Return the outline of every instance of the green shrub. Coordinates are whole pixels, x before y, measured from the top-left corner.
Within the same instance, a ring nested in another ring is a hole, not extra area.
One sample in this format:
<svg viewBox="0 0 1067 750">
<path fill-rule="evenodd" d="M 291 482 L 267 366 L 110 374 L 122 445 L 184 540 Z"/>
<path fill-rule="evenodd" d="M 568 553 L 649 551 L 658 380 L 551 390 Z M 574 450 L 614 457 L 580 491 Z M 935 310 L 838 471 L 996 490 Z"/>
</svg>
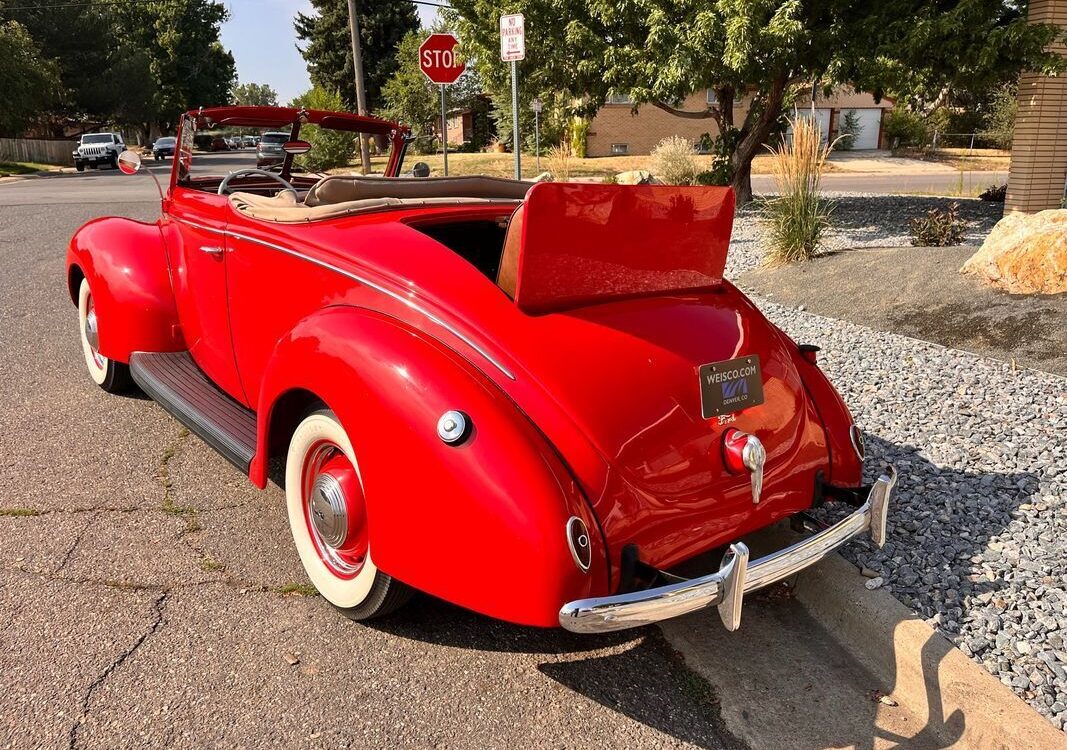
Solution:
<svg viewBox="0 0 1067 750">
<path fill-rule="evenodd" d="M 981 200 L 989 202 L 998 202 L 1003 203 L 1006 199 L 1007 184 L 998 185 L 994 184 L 989 186 L 978 196 Z"/>
<path fill-rule="evenodd" d="M 855 141 L 863 128 L 859 121 L 859 117 L 855 110 L 846 110 L 838 127 L 838 138 L 834 149 L 841 150 L 850 150 L 854 147 Z"/>
<path fill-rule="evenodd" d="M 587 138 L 590 122 L 586 119 L 575 115 L 569 122 L 569 138 L 570 152 L 573 157 L 583 159 L 587 157 Z"/>
<path fill-rule="evenodd" d="M 768 148 L 772 155 L 771 167 L 779 195 L 763 201 L 763 211 L 769 225 L 768 236 L 768 259 L 773 265 L 810 259 L 817 254 L 829 222 L 832 205 L 819 196 L 821 175 L 833 144 L 823 145 L 819 124 L 811 117 L 798 117 L 792 121 L 792 136 L 785 138 L 775 149 Z"/>
<path fill-rule="evenodd" d="M 921 116 L 902 107 L 898 106 L 886 113 L 883 129 L 884 134 L 887 140 L 893 147 L 900 146 L 922 146 L 927 143 L 929 135 L 927 125 Z"/>
<path fill-rule="evenodd" d="M 658 143 L 651 153 L 652 172 L 666 184 L 677 185 L 689 185 L 694 183 L 697 172 L 697 166 L 693 144 L 688 140 L 680 136 L 669 136 Z"/>
<path fill-rule="evenodd" d="M 295 160 L 298 165 L 310 171 L 323 171 L 348 165 L 352 163 L 358 149 L 358 137 L 355 133 L 325 129 L 312 125 L 305 125 L 300 128 L 299 137 L 312 145 L 311 150 Z M 293 106 L 306 108 L 340 112 L 345 111 L 345 103 L 337 91 L 329 91 L 319 86 L 314 87 L 293 101 Z"/>
<path fill-rule="evenodd" d="M 933 247 L 956 246 L 962 243 L 966 223 L 958 215 L 959 203 L 953 202 L 946 210 L 932 209 L 922 218 L 912 219 L 910 223 L 912 245 Z"/>
</svg>

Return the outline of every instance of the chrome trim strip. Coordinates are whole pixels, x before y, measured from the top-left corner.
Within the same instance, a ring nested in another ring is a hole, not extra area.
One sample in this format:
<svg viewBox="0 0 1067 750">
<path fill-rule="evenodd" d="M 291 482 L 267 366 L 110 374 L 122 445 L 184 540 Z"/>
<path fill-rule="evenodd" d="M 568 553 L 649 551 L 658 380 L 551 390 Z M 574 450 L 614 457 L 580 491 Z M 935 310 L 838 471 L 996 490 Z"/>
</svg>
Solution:
<svg viewBox="0 0 1067 750">
<path fill-rule="evenodd" d="M 302 259 L 351 279 L 385 295 L 401 303 L 424 316 L 429 320 L 447 331 L 471 348 L 497 369 L 510 380 L 516 380 L 516 376 L 482 348 L 451 325 L 403 296 L 366 278 L 345 270 L 326 262 L 282 246 L 235 232 L 208 227 L 181 217 L 170 216 L 176 221 L 203 231 L 235 238 L 275 250 L 294 257 Z"/>
<path fill-rule="evenodd" d="M 897 471 L 891 466 L 875 483 L 865 504 L 843 520 L 820 533 L 748 564 L 748 547 L 740 542 L 733 544 L 719 571 L 702 577 L 637 592 L 579 600 L 564 604 L 559 613 L 560 626 L 570 631 L 580 633 L 607 632 L 645 625 L 716 605 L 727 628 L 733 630 L 739 626 L 743 595 L 787 578 L 824 558 L 834 550 L 860 534 L 869 531 L 873 542 L 880 547 L 884 544 L 887 512 L 890 496 L 897 480 Z"/>
</svg>

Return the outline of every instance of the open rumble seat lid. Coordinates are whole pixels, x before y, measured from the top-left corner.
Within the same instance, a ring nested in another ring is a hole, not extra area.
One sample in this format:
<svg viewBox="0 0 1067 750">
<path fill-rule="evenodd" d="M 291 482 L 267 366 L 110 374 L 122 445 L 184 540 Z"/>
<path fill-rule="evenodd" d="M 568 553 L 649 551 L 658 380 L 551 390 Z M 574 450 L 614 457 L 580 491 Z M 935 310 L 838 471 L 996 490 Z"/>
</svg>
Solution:
<svg viewBox="0 0 1067 750">
<path fill-rule="evenodd" d="M 532 314 L 551 312 L 618 297 L 646 295 L 714 287 L 722 282 L 732 225 L 735 201 L 732 189 L 724 187 L 644 185 L 630 186 L 572 183 L 538 183 L 529 191 L 523 207 L 524 219 L 516 229 L 521 232 L 514 298 L 519 309 Z"/>
</svg>

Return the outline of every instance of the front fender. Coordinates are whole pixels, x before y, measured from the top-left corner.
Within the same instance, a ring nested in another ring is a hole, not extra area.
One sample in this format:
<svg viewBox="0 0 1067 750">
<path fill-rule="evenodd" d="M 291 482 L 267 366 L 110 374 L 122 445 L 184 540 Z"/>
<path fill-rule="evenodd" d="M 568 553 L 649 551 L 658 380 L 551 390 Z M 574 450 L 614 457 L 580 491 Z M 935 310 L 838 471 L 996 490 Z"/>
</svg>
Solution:
<svg viewBox="0 0 1067 750">
<path fill-rule="evenodd" d="M 77 303 L 78 288 L 83 277 L 88 280 L 98 314 L 100 351 L 107 358 L 126 363 L 133 351 L 178 351 L 186 348 L 181 335 L 170 278 L 165 245 L 159 226 L 118 217 L 108 217 L 89 221 L 74 234 L 67 253 L 67 283 L 73 302 Z"/>
<path fill-rule="evenodd" d="M 336 413 L 354 447 L 365 492 L 373 558 L 380 569 L 425 592 L 487 615 L 527 625 L 557 626 L 559 608 L 566 600 L 608 593 L 606 550 L 592 512 L 566 467 L 547 441 L 503 392 L 458 354 L 401 321 L 355 307 L 331 307 L 303 320 L 277 347 L 267 367 L 260 392 L 257 457 L 251 470 L 253 482 L 264 483 L 274 405 L 295 389 L 314 394 Z M 578 569 L 566 541 L 566 524 L 571 516 L 582 517 L 591 533 L 593 564 L 587 573 Z M 453 408 L 469 414 L 473 428 L 468 438 L 456 447 L 444 444 L 435 431 L 440 415 Z"/>
</svg>

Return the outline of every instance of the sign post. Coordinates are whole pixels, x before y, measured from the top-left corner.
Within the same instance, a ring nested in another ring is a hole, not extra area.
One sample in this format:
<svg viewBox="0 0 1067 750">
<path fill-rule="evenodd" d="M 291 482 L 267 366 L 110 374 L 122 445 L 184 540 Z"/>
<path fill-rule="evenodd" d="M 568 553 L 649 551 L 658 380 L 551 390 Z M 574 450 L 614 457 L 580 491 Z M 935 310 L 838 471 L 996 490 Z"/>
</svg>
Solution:
<svg viewBox="0 0 1067 750">
<path fill-rule="evenodd" d="M 456 55 L 455 50 L 458 40 L 451 33 L 433 33 L 419 46 L 419 62 L 420 68 L 430 81 L 440 86 L 441 118 L 441 134 L 444 174 L 448 175 L 447 118 L 445 87 L 455 82 L 465 70 L 465 63 Z"/>
<path fill-rule="evenodd" d="M 521 179 L 521 142 L 519 120 L 517 62 L 525 58 L 524 18 L 522 14 L 512 14 L 500 16 L 500 29 L 501 57 L 502 61 L 511 63 L 512 110 L 513 120 L 513 131 L 512 135 L 514 158 L 515 179 Z"/>
<path fill-rule="evenodd" d="M 543 105 L 539 98 L 532 99 L 531 106 L 535 115 L 535 143 L 536 169 L 537 173 L 541 174 L 540 157 L 539 134 L 539 118 Z"/>
</svg>

